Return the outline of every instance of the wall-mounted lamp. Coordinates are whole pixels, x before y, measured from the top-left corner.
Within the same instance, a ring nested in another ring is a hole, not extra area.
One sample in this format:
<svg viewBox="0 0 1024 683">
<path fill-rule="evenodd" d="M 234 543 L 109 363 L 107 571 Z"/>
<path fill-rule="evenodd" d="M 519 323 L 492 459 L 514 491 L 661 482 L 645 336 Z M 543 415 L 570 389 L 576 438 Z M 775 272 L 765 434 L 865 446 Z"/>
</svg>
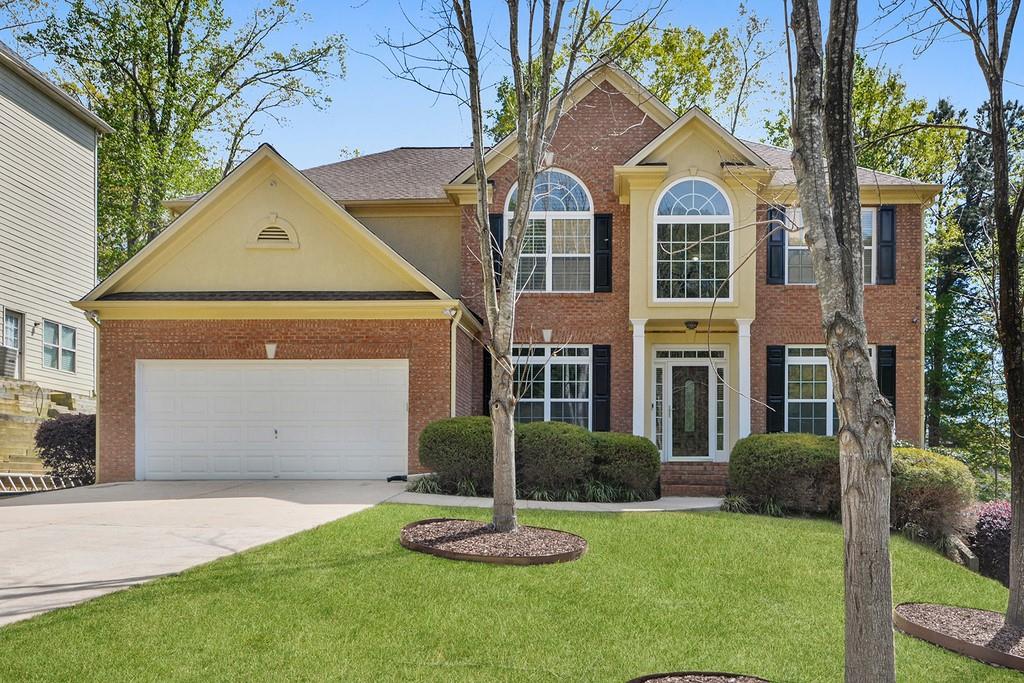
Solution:
<svg viewBox="0 0 1024 683">
<path fill-rule="evenodd" d="M 542 336 L 545 343 L 550 343 L 552 338 L 552 329 L 542 329 Z"/>
<path fill-rule="evenodd" d="M 268 359 L 274 359 L 276 355 L 277 343 L 271 342 L 265 343 L 266 354 Z"/>
<path fill-rule="evenodd" d="M 695 331 L 698 326 L 698 321 L 693 320 L 689 320 L 685 322 L 685 327 L 690 331 Z"/>
</svg>

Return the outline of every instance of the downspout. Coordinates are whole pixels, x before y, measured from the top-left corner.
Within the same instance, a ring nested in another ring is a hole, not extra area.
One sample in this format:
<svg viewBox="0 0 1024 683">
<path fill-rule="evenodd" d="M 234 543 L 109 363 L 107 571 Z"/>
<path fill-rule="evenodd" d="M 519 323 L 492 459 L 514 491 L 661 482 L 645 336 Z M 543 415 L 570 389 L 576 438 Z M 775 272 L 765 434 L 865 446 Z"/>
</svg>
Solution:
<svg viewBox="0 0 1024 683">
<path fill-rule="evenodd" d="M 450 339 L 450 417 L 456 417 L 457 379 L 457 334 L 459 325 L 463 312 L 461 307 L 448 309 L 446 312 L 452 317 Z"/>
<path fill-rule="evenodd" d="M 95 483 L 101 483 L 100 472 L 100 459 L 99 455 L 100 433 L 100 417 L 98 407 L 98 403 L 100 394 L 99 377 L 99 363 L 101 336 L 101 322 L 97 311 L 93 310 L 84 312 L 87 320 L 94 328 L 93 362 L 95 395 L 97 399 L 95 445 L 96 443 Z"/>
</svg>

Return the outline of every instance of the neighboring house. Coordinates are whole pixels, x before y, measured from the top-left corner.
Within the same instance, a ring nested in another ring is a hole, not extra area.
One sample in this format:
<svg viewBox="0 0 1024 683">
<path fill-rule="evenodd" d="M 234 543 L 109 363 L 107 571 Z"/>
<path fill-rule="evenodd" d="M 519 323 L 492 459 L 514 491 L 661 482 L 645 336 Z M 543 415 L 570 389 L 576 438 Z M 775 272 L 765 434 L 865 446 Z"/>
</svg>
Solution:
<svg viewBox="0 0 1024 683">
<path fill-rule="evenodd" d="M 100 135 L 112 129 L 49 80 L 4 44 L 0 42 L 0 252 L 4 264 L 0 273 L 0 315 L 4 319 L 0 335 L 0 377 L 34 383 L 43 389 L 87 398 L 83 403 L 90 405 L 95 390 L 94 329 L 71 304 L 96 285 L 97 144 Z"/>
<path fill-rule="evenodd" d="M 403 148 L 297 172 L 270 146 L 263 146 L 209 193 L 169 203 L 180 214 L 165 232 L 77 305 L 101 318 L 99 477 L 103 481 L 138 478 L 375 477 L 420 472 L 416 439 L 428 421 L 485 411 L 489 372 L 479 340 L 482 314 L 478 241 L 472 223 L 475 191 L 467 148 Z M 663 454 L 663 493 L 722 493 L 731 445 L 747 433 L 788 430 L 831 434 L 835 429 L 831 384 L 806 248 L 797 235 L 768 237 L 768 220 L 784 209 L 799 222 L 789 151 L 737 139 L 698 109 L 679 117 L 615 65 L 601 62 L 575 82 L 552 147 L 552 160 L 529 203 L 515 195 L 511 139 L 497 144 L 485 156 L 492 183 L 490 227 L 499 240 L 512 210 L 530 210 L 533 219 L 523 258 L 517 328 L 523 397 L 517 410 L 520 420 L 563 420 L 594 429 L 632 432 L 653 438 Z M 922 211 L 939 187 L 866 170 L 861 171 L 868 326 L 882 392 L 895 402 L 897 437 L 919 442 L 922 434 L 923 246 Z"/>
</svg>

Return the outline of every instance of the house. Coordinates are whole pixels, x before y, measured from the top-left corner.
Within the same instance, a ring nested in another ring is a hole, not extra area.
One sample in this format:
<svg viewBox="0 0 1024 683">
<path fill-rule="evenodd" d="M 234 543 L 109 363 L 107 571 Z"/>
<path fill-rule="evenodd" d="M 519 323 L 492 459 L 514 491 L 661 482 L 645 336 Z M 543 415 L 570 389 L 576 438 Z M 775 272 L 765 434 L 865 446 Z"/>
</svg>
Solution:
<svg viewBox="0 0 1024 683">
<path fill-rule="evenodd" d="M 72 305 L 96 285 L 97 144 L 100 134 L 112 132 L 109 126 L 50 81 L 7 46 L 0 41 L 0 252 L 3 256 L 3 267 L 0 271 L 0 315 L 4 320 L 0 335 L 0 377 L 36 385 L 44 392 L 56 392 L 80 398 L 80 403 L 91 407 L 95 386 L 93 328 Z"/>
<path fill-rule="evenodd" d="M 159 237 L 76 305 L 100 319 L 99 478 L 104 481 L 144 478 L 360 478 L 421 472 L 416 446 L 419 433 L 433 419 L 484 412 L 489 372 L 481 347 L 480 253 L 472 221 L 475 194 L 468 148 L 402 148 L 300 171 L 264 145 L 211 191 L 168 204 L 179 215 Z M 787 150 L 739 140 L 697 108 L 679 117 L 615 64 L 601 61 L 575 82 L 552 147 L 552 160 L 529 203 L 516 195 L 510 140 L 501 141 L 485 155 L 492 182 L 490 228 L 499 240 L 510 212 L 528 206 L 533 219 L 523 258 L 517 328 L 523 397 L 518 407 L 519 420 L 563 420 L 593 429 L 632 432 L 654 439 L 663 454 L 663 494 L 722 493 L 731 445 L 750 432 L 790 430 L 830 434 L 835 430 L 831 385 L 806 247 L 797 235 L 767 234 L 782 212 L 799 224 L 794 175 Z M 895 404 L 897 437 L 920 442 L 922 434 L 923 246 L 922 211 L 940 188 L 864 169 L 861 174 L 868 325 L 880 388 Z"/>
</svg>

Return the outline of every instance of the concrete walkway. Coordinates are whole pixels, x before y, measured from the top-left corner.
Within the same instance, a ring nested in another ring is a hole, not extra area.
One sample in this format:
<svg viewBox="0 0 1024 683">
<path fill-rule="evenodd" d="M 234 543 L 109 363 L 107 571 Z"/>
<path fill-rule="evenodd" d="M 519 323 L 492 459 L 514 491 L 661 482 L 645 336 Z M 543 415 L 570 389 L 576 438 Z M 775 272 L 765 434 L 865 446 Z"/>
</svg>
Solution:
<svg viewBox="0 0 1024 683">
<path fill-rule="evenodd" d="M 708 497 L 665 497 L 652 501 L 620 503 L 570 502 L 551 501 L 519 500 L 516 504 L 521 508 L 566 511 L 595 512 L 649 512 L 719 510 L 722 498 Z M 492 507 L 492 498 L 415 493 L 406 491 L 388 500 L 393 503 L 464 507 Z"/>
<path fill-rule="evenodd" d="M 220 481 L 164 482 L 151 481 L 101 485 L 0 499 L 0 625 L 80 602 L 288 536 L 370 507 L 403 491 L 405 484 L 374 481 Z"/>
</svg>

